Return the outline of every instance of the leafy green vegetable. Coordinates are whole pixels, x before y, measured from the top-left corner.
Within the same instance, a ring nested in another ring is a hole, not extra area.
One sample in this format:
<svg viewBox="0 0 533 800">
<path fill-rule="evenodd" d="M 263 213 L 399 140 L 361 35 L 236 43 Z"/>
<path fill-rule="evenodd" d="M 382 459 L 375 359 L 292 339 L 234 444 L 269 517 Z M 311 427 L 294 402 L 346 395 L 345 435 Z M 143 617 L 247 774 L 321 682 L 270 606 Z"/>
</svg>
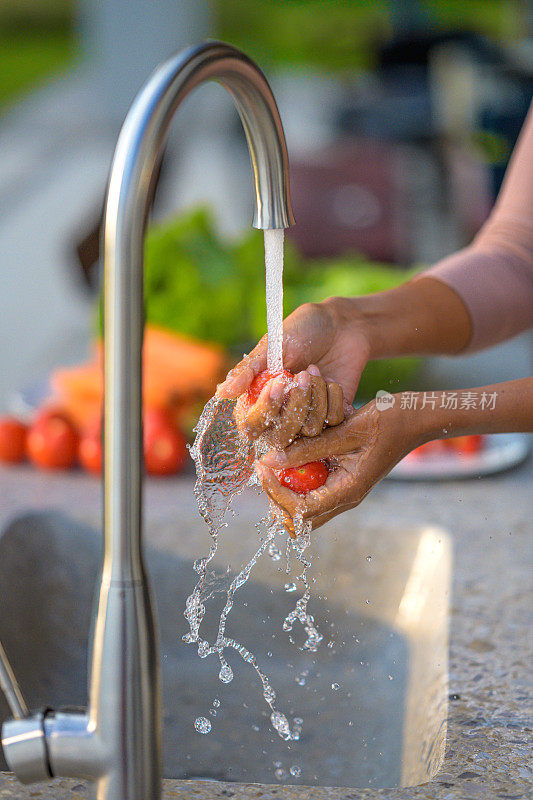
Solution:
<svg viewBox="0 0 533 800">
<path fill-rule="evenodd" d="M 187 212 L 168 222 L 152 228 L 147 235 L 145 249 L 145 315 L 148 322 L 203 340 L 220 342 L 239 357 L 266 332 L 266 317 L 263 234 L 253 228 L 234 243 L 223 239 L 217 229 L 212 212 L 203 206 Z M 284 316 L 306 301 L 318 302 L 333 295 L 353 296 L 384 290 L 403 283 L 413 273 L 372 262 L 357 254 L 340 258 L 303 261 L 289 239 L 285 247 L 284 284 Z M 359 393 L 360 397 L 370 397 L 379 389 L 399 390 L 407 386 L 418 364 L 416 359 L 405 358 L 369 363 L 363 375 Z"/>
</svg>

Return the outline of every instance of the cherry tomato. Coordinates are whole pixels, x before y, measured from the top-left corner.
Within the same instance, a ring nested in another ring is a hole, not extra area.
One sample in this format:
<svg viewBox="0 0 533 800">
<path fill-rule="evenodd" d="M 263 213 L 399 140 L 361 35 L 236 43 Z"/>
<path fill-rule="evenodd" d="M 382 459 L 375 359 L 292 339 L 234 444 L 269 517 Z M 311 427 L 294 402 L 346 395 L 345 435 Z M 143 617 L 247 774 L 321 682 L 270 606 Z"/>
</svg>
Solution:
<svg viewBox="0 0 533 800">
<path fill-rule="evenodd" d="M 0 420 L 0 461 L 7 463 L 16 463 L 22 461 L 25 455 L 27 428 L 23 423 L 16 419 L 11 417 L 2 417 Z"/>
<path fill-rule="evenodd" d="M 267 383 L 279 374 L 283 374 L 289 379 L 294 376 L 288 370 L 284 370 L 281 372 L 273 373 L 266 370 L 256 375 L 247 391 L 247 395 L 246 395 L 249 405 L 253 405 L 257 400 L 262 390 Z"/>
<path fill-rule="evenodd" d="M 175 429 L 176 427 L 175 423 L 169 411 L 163 408 L 152 407 L 146 408 L 143 414 L 143 434 L 145 438 L 150 437 L 161 428 L 166 429 L 170 428 Z"/>
<path fill-rule="evenodd" d="M 69 469 L 75 462 L 78 449 L 78 435 L 76 429 L 68 417 L 59 411 L 49 409 L 39 415 L 31 427 L 27 437 L 27 453 L 29 458 L 36 466 L 46 469 Z"/>
<path fill-rule="evenodd" d="M 150 410 L 145 413 L 144 432 L 144 458 L 146 470 L 150 475 L 169 475 L 177 473 L 184 465 L 187 459 L 188 452 L 183 434 L 169 421 L 164 412 Z"/>
<path fill-rule="evenodd" d="M 79 442 L 78 453 L 78 458 L 81 465 L 87 472 L 98 475 L 102 473 L 103 459 L 102 426 L 100 416 L 84 430 Z"/>
<path fill-rule="evenodd" d="M 279 481 L 284 486 L 299 494 L 306 494 L 314 489 L 318 488 L 325 483 L 329 472 L 328 468 L 323 461 L 314 461 L 298 467 L 287 468 L 281 471 L 279 475 Z"/>
</svg>

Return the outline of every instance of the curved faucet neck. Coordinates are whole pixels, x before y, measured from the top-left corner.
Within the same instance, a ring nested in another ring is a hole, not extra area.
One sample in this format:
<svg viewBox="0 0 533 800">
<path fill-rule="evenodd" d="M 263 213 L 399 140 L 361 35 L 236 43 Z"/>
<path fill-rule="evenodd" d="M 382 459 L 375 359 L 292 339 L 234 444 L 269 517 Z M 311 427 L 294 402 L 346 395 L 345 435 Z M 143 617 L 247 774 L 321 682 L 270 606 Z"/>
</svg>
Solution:
<svg viewBox="0 0 533 800">
<path fill-rule="evenodd" d="M 106 206 L 104 260 L 105 264 L 105 512 L 106 554 L 104 577 L 130 582 L 142 579 L 142 559 L 140 550 L 142 470 L 141 423 L 141 353 L 143 322 L 143 237 L 149 202 L 172 118 L 184 98 L 197 86 L 209 80 L 217 80 L 231 93 L 238 110 L 247 136 L 255 185 L 255 211 L 253 225 L 260 228 L 285 228 L 293 223 L 289 194 L 288 157 L 280 116 L 270 88 L 262 72 L 248 57 L 234 47 L 218 42 L 208 42 L 177 54 L 155 71 L 135 100 L 121 130 L 112 165 Z"/>
</svg>

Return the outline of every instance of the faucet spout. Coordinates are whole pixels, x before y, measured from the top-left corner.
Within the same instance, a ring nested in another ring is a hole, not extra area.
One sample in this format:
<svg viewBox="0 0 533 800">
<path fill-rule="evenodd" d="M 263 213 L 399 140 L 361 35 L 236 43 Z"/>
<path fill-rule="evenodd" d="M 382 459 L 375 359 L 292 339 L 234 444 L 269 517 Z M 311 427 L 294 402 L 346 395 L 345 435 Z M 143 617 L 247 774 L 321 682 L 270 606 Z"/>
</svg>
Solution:
<svg viewBox="0 0 533 800">
<path fill-rule="evenodd" d="M 181 102 L 193 89 L 208 80 L 220 82 L 232 95 L 244 126 L 250 153 L 255 191 L 254 227 L 266 229 L 289 227 L 293 222 L 289 193 L 288 157 L 282 125 L 274 98 L 262 71 L 244 54 L 228 44 L 210 41 L 179 53 L 157 68 L 137 97 L 126 118 L 117 143 L 108 186 L 105 220 L 104 264 L 105 388 L 104 525 L 105 547 L 93 637 L 88 713 L 49 712 L 28 716 L 5 657 L 3 661 L 3 681 L 19 718 L 3 725 L 2 742 L 8 763 L 24 783 L 61 776 L 84 777 L 92 781 L 92 797 L 102 800 L 159 800 L 161 792 L 161 741 L 162 723 L 159 666 L 156 629 L 142 550 L 142 417 L 143 243 L 146 218 L 170 123 Z"/>
</svg>

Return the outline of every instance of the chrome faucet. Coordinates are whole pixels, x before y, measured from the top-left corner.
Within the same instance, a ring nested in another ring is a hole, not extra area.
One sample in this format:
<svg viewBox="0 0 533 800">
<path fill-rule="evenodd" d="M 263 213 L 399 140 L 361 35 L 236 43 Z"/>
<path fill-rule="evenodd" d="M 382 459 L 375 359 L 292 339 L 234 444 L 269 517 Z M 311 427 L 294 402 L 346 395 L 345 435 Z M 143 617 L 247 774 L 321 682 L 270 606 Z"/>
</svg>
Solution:
<svg viewBox="0 0 533 800">
<path fill-rule="evenodd" d="M 180 103 L 195 87 L 210 79 L 218 81 L 232 94 L 247 136 L 255 187 L 255 228 L 287 228 L 293 221 L 289 195 L 288 158 L 282 125 L 273 95 L 262 72 L 245 54 L 227 44 L 211 41 L 178 53 L 156 69 L 133 103 L 119 135 L 108 184 L 105 221 L 104 273 L 105 317 L 105 407 L 104 526 L 105 546 L 92 641 L 88 710 L 79 712 L 47 710 L 30 715 L 0 643 L 0 682 L 15 718 L 2 725 L 2 744 L 8 765 L 23 784 L 59 777 L 75 777 L 92 781 L 92 797 L 98 800 L 155 800 L 161 796 L 161 697 L 157 638 L 142 550 L 142 381 L 141 354 L 143 331 L 143 239 L 153 186 L 167 137 L 168 128 Z"/>
</svg>

